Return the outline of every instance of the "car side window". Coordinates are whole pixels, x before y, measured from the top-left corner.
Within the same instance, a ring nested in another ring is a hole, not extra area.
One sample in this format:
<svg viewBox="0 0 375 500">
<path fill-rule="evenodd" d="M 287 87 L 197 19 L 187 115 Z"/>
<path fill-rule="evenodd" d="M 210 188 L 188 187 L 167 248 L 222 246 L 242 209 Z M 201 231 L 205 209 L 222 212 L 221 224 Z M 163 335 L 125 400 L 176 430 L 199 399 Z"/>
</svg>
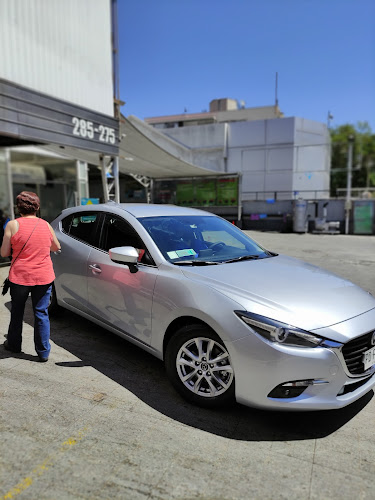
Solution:
<svg viewBox="0 0 375 500">
<path fill-rule="evenodd" d="M 143 263 L 153 265 L 154 263 L 145 246 L 142 240 L 132 226 L 118 216 L 110 214 L 105 215 L 100 243 L 100 247 L 102 250 L 109 251 L 109 249 L 117 247 L 130 246 L 135 247 L 139 252 L 140 256 L 139 261 Z"/>
<path fill-rule="evenodd" d="M 62 228 L 64 232 L 73 237 L 94 246 L 95 244 L 95 238 L 98 225 L 99 213 L 91 212 L 78 213 L 72 214 L 68 216 L 62 220 Z"/>
</svg>

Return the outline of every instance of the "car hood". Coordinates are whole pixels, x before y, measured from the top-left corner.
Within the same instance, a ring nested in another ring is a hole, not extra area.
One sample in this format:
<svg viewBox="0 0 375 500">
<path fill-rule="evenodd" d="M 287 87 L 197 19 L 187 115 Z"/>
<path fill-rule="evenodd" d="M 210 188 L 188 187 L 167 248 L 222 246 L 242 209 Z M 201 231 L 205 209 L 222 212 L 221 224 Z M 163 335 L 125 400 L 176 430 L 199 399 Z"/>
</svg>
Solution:
<svg viewBox="0 0 375 500">
<path fill-rule="evenodd" d="M 306 330 L 312 330 L 327 327 L 350 319 L 375 308 L 375 298 L 370 294 L 352 283 L 321 268 L 287 256 L 280 255 L 270 258 L 201 267 L 180 267 L 186 277 L 195 281 L 201 281 L 207 286 L 214 288 L 237 302 L 245 310 L 272 318 Z"/>
</svg>

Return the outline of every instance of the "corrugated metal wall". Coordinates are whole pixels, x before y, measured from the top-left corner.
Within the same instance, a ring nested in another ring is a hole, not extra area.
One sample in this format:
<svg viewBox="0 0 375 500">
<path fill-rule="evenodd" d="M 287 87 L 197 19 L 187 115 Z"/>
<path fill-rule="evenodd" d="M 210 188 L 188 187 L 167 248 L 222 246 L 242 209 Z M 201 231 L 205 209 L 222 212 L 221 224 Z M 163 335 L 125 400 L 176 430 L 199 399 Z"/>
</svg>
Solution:
<svg viewBox="0 0 375 500">
<path fill-rule="evenodd" d="M 0 0 L 0 77 L 41 92 L 102 113 L 113 116 L 112 50 L 111 39 L 111 0 Z"/>
</svg>

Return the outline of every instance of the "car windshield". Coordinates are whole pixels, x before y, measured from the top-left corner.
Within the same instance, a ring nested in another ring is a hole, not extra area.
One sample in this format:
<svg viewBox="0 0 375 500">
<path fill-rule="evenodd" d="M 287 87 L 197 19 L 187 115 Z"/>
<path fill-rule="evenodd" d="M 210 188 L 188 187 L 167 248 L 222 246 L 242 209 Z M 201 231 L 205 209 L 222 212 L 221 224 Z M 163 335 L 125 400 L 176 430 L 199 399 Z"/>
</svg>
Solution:
<svg viewBox="0 0 375 500">
<path fill-rule="evenodd" d="M 273 254 L 265 250 L 234 225 L 223 219 L 213 216 L 188 215 L 186 216 L 170 216 L 146 217 L 138 219 L 148 232 L 162 253 L 166 260 L 177 265 L 207 265 L 269 257 Z"/>
</svg>

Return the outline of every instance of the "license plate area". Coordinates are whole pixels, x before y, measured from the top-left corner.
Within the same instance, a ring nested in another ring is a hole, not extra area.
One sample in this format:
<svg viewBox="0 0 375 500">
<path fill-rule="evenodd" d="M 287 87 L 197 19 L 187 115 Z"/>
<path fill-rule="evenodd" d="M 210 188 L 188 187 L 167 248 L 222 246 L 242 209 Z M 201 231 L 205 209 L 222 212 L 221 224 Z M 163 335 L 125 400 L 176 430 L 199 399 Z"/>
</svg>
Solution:
<svg viewBox="0 0 375 500">
<path fill-rule="evenodd" d="M 375 365 L 375 346 L 363 353 L 363 358 L 362 360 L 364 365 L 364 369 L 366 370 L 370 368 L 374 365 Z"/>
</svg>

